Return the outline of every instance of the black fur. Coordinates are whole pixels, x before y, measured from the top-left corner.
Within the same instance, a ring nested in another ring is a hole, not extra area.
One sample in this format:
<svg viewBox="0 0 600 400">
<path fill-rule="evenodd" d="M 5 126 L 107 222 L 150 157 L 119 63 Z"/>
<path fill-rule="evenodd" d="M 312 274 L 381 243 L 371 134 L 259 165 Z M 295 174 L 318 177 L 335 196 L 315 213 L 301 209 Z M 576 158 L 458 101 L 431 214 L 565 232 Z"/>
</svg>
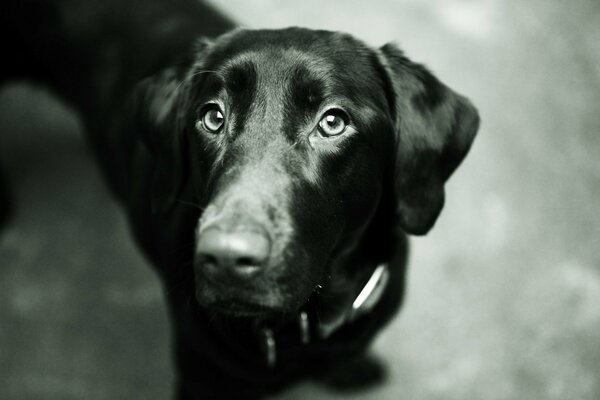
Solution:
<svg viewBox="0 0 600 400">
<path fill-rule="evenodd" d="M 232 30 L 233 24 L 202 4 L 194 1 L 127 0 L 102 2 L 13 0 L 3 3 L 3 41 L 11 34 L 20 49 L 8 55 L 3 81 L 25 77 L 50 86 L 80 114 L 92 146 L 112 191 L 127 211 L 135 239 L 161 275 L 173 319 L 179 398 L 252 398 L 266 395 L 300 378 L 319 376 L 362 355 L 373 337 L 394 314 L 402 300 L 407 249 L 405 233 L 423 234 L 431 228 L 443 205 L 444 183 L 467 153 L 478 126 L 477 112 L 467 100 L 448 89 L 423 67 L 410 61 L 393 44 L 375 50 L 347 34 L 296 28 L 277 30 Z M 218 216 L 224 226 L 259 225 L 272 240 L 271 253 L 260 276 L 241 285 L 215 281 L 206 269 L 207 261 L 193 249 L 209 220 Z M 331 336 L 301 344 L 295 320 L 299 309 L 307 310 L 325 326 L 344 314 L 378 263 L 389 263 L 390 284 L 372 312 L 340 327 Z M 339 138 L 319 134 L 319 120 L 329 108 L 342 109 L 349 127 Z M 259 336 L 264 325 L 277 332 L 277 369 L 266 366 Z M 208 132 L 198 123 L 207 107 L 219 107 L 226 121 L 219 132 Z"/>
</svg>

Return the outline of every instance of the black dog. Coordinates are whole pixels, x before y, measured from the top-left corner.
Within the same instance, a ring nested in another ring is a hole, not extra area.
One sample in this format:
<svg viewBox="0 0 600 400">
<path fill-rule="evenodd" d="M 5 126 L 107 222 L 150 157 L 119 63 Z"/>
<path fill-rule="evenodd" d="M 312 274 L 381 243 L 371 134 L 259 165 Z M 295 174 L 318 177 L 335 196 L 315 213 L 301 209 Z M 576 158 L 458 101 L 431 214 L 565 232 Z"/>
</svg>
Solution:
<svg viewBox="0 0 600 400">
<path fill-rule="evenodd" d="M 112 190 L 126 208 L 135 238 L 156 267 L 164 283 L 173 320 L 180 398 L 249 398 L 262 396 L 300 377 L 318 375 L 361 354 L 378 330 L 389 320 L 401 303 L 406 255 L 405 233 L 422 235 L 432 227 L 444 203 L 444 184 L 468 151 L 478 127 L 478 115 L 471 103 L 442 84 L 425 68 L 408 60 L 393 44 L 375 50 L 346 34 L 297 28 L 278 30 L 232 30 L 233 24 L 196 1 L 17 1 L 4 2 L 2 13 L 3 79 L 28 78 L 47 84 L 79 112 L 96 155 Z"/>
</svg>

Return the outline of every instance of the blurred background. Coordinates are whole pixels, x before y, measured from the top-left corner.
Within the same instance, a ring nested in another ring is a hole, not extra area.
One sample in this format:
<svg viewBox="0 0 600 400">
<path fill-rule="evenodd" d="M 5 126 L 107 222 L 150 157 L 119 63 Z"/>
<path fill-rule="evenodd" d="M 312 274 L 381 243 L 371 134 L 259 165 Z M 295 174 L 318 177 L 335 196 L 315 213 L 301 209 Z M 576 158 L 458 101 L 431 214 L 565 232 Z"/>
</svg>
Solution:
<svg viewBox="0 0 600 400">
<path fill-rule="evenodd" d="M 447 186 L 447 206 L 433 231 L 427 237 L 412 239 L 407 298 L 402 312 L 376 340 L 371 351 L 387 365 L 387 380 L 378 387 L 353 393 L 336 393 L 312 383 L 302 383 L 273 399 L 457 399 L 543 399 L 596 400 L 600 398 L 600 88 L 600 3 L 596 0 L 454 0 L 320 1 L 230 0 L 217 6 L 244 26 L 256 28 L 294 25 L 348 31 L 376 47 L 395 40 L 413 60 L 425 63 L 445 83 L 471 98 L 480 111 L 483 123 L 471 152 Z M 16 203 L 13 220 L 0 234 L 0 399 L 168 399 L 173 388 L 168 321 L 158 280 L 133 245 L 123 215 L 109 195 L 83 141 L 77 117 L 41 88 L 16 83 L 0 91 L 0 157 Z"/>
</svg>

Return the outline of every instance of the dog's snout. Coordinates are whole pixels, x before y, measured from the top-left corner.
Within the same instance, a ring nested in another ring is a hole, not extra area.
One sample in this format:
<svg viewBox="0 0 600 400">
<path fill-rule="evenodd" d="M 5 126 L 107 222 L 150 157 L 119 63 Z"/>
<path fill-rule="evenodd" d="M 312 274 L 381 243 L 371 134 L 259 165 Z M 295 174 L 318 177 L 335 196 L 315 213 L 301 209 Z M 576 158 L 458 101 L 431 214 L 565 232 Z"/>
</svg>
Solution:
<svg viewBox="0 0 600 400">
<path fill-rule="evenodd" d="M 224 277 L 245 280 L 255 277 L 264 269 L 270 253 L 270 240 L 265 234 L 251 230 L 243 230 L 229 231 L 213 227 L 205 230 L 201 233 L 197 243 L 197 254 L 206 273 L 215 277 Z"/>
</svg>

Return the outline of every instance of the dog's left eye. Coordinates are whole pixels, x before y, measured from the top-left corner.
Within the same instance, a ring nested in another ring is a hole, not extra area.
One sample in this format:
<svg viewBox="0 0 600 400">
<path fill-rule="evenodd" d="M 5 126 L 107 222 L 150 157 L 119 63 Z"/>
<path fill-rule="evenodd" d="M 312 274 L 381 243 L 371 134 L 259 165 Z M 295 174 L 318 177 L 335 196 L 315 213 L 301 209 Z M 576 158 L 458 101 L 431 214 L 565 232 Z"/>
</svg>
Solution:
<svg viewBox="0 0 600 400">
<path fill-rule="evenodd" d="M 216 133 L 220 130 L 224 123 L 224 116 L 220 109 L 216 105 L 205 110 L 201 118 L 197 123 L 196 127 L 203 127 L 207 131 L 212 133 Z"/>
<path fill-rule="evenodd" d="M 333 136 L 337 136 L 345 132 L 348 123 L 346 114 L 342 111 L 337 109 L 327 111 L 319 122 L 319 130 L 322 135 L 328 137 Z"/>
</svg>

